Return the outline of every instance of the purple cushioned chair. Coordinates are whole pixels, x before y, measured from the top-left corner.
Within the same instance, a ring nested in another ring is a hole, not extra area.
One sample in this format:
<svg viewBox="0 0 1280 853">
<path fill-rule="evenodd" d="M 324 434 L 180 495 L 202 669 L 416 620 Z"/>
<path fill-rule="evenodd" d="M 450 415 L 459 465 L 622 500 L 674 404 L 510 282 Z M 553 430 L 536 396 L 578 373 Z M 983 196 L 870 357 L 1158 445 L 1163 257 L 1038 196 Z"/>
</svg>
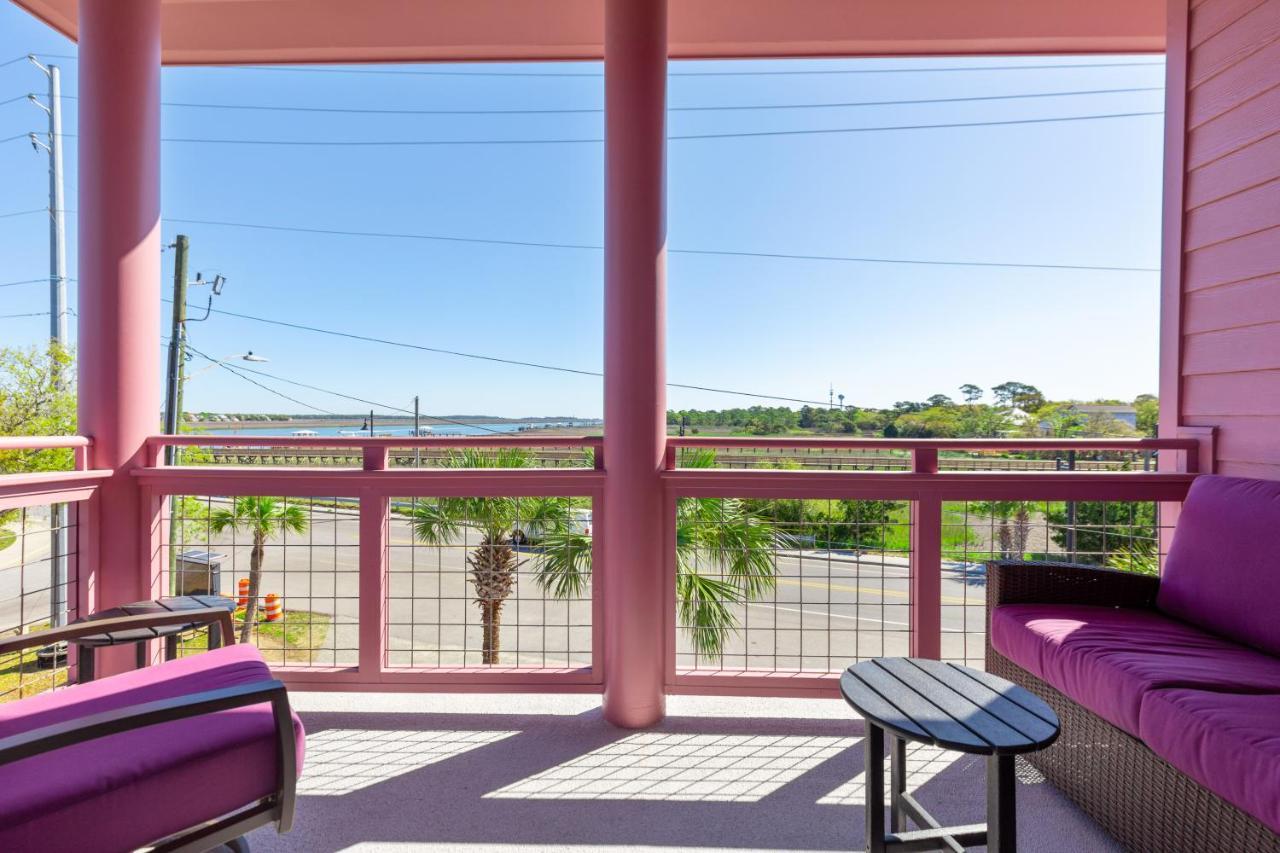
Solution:
<svg viewBox="0 0 1280 853">
<path fill-rule="evenodd" d="M 165 851 L 205 851 L 223 846 L 247 851 L 244 833 L 273 822 L 281 833 L 290 829 L 304 748 L 304 729 L 290 708 L 284 685 L 273 678 L 256 647 L 233 645 L 0 706 L 0 851 L 82 852 L 131 850 L 146 846 Z M 223 638 L 233 638 L 230 612 L 220 609 L 119 617 L 0 640 L 0 654 L 105 631 L 183 623 L 221 624 Z"/>
</svg>

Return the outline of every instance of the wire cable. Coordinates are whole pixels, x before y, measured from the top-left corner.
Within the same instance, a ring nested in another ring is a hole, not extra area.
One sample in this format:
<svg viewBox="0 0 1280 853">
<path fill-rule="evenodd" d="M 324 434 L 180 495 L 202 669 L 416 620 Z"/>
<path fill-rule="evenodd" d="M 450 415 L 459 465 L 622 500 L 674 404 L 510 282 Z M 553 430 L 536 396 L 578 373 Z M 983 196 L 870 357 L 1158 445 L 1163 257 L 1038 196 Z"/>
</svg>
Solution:
<svg viewBox="0 0 1280 853">
<path fill-rule="evenodd" d="M 1126 88 L 937 98 L 782 104 L 718 105 L 668 107 L 667 112 L 684 112 L 819 109 L 977 102 L 1155 92 L 1164 92 L 1163 87 L 1132 87 Z M 603 114 L 604 108 L 433 109 L 351 108 L 284 105 L 266 105 L 161 101 L 161 107 L 306 113 L 371 115 L 530 115 L 553 114 Z M 63 95 L 64 99 L 76 100 L 75 96 Z"/>
<path fill-rule="evenodd" d="M 49 312 L 47 311 L 40 311 L 42 312 L 22 313 L 0 315 L 0 319 L 8 319 L 23 318 L 43 316 L 48 316 Z"/>
<path fill-rule="evenodd" d="M 411 415 L 416 414 L 410 409 L 370 400 L 283 377 L 253 368 L 238 366 L 233 367 L 223 362 L 218 362 L 187 344 L 186 348 L 205 359 L 224 367 L 256 385 L 294 402 L 335 417 L 342 417 L 339 413 L 329 412 L 285 395 L 249 378 L 241 373 L 251 373 L 291 385 L 350 400 L 381 409 Z M 502 434 L 503 430 L 498 430 L 479 424 L 471 424 L 441 416 L 418 413 L 423 417 L 435 421 L 470 428 L 479 429 L 489 433 Z"/>
<path fill-rule="evenodd" d="M 1157 273 L 1159 268 L 1100 265 L 1029 263 L 982 261 L 913 259 L 758 252 L 723 250 L 670 248 L 668 254 L 711 255 L 833 262 L 978 267 L 1046 269 Z M 244 228 L 260 230 L 335 236 L 416 240 L 578 250 L 602 251 L 604 246 L 592 244 L 526 241 L 396 232 L 358 231 L 211 220 L 165 217 L 166 222 L 182 224 Z"/>
<path fill-rule="evenodd" d="M 1163 116 L 1163 111 L 1141 111 L 1121 113 L 932 124 L 914 124 L 868 127 L 809 129 L 693 134 L 673 134 L 666 137 L 670 141 L 850 134 L 905 131 L 1028 125 Z M 603 137 L 524 139 L 392 140 L 291 140 L 185 137 L 166 137 L 159 141 L 171 144 L 212 144 L 279 147 L 416 147 L 597 144 L 605 142 Z M 0 141 L 4 142 L 27 137 L 23 135 Z M 77 138 L 76 134 L 63 134 L 63 138 Z"/>
<path fill-rule="evenodd" d="M 807 76 L 814 75 L 854 75 L 877 74 L 1004 71 L 1163 67 L 1165 62 L 1138 62 L 1040 64 L 936 67 L 798 69 L 699 71 L 669 71 L 667 76 L 685 78 L 708 77 Z M 399 76 L 557 78 L 603 78 L 603 71 L 579 72 L 479 71 L 366 68 L 340 68 L 291 65 L 248 65 L 244 66 L 218 66 L 220 70 Z"/>
<path fill-rule="evenodd" d="M 6 282 L 0 284 L 0 288 L 4 288 L 23 285 L 39 283 L 46 283 L 51 280 L 47 277 L 43 278 L 31 279 Z"/>
<path fill-rule="evenodd" d="M 49 208 L 45 207 L 40 208 L 0 214 L 0 219 L 2 219 L 48 212 Z"/>
<path fill-rule="evenodd" d="M 219 309 L 212 309 L 212 313 L 283 327 L 349 339 L 432 353 L 571 374 L 594 377 L 603 377 L 602 372 L 446 349 L 306 325 L 288 321 L 278 320 Z M 827 406 L 826 402 L 786 396 L 669 382 L 669 387 L 769 400 L 791 402 L 817 406 Z M 283 381 L 290 381 L 279 377 L 271 377 Z M 382 406 L 389 410 L 397 407 Z M 172 303 L 166 297 L 163 302 Z M 361 402 L 370 402 L 353 398 Z"/>
</svg>

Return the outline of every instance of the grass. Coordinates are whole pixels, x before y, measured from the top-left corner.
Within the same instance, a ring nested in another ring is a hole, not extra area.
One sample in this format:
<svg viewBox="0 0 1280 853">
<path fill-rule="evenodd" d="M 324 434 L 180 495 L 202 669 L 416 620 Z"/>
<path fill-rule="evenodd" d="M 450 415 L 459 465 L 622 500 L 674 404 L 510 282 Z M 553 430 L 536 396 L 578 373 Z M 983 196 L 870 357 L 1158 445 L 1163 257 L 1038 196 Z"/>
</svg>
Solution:
<svg viewBox="0 0 1280 853">
<path fill-rule="evenodd" d="M 258 647 L 268 664 L 292 663 L 297 664 L 309 664 L 313 662 L 317 651 L 323 648 L 332 619 L 325 614 L 302 610 L 285 610 L 279 622 L 266 622 L 259 617 L 255 631 L 251 633 L 249 642 Z M 201 629 L 187 636 L 179 643 L 179 655 L 195 654 L 204 651 L 207 646 L 206 630 Z M 236 627 L 237 635 L 243 620 L 243 610 L 237 610 L 233 617 Z"/>
<path fill-rule="evenodd" d="M 36 695 L 66 684 L 68 671 L 65 666 L 45 669 L 40 667 L 37 660 L 38 648 L 30 648 L 22 651 L 0 656 L 0 704 Z M 48 622 L 30 626 L 27 634 L 47 628 Z M 2 636 L 15 636 L 23 632 L 11 629 Z"/>
<path fill-rule="evenodd" d="M 0 528 L 0 550 L 8 549 L 17 539 L 17 534 L 13 531 L 6 528 Z"/>
</svg>

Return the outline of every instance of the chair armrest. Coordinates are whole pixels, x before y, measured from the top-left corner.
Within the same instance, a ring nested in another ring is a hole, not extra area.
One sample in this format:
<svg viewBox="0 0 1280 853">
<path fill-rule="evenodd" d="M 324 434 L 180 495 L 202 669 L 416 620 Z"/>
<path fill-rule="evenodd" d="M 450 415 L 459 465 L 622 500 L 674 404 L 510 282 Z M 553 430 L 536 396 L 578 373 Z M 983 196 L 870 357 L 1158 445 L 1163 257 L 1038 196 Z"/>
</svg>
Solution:
<svg viewBox="0 0 1280 853">
<path fill-rule="evenodd" d="M 0 766 L 106 736 L 231 709 L 270 702 L 274 717 L 280 799 L 279 830 L 285 833 L 291 826 L 296 796 L 297 758 L 292 716 L 285 685 L 277 680 L 267 680 L 129 706 L 59 723 L 0 739 Z"/>
<path fill-rule="evenodd" d="M 126 615 L 82 622 L 11 637 L 0 639 L 0 654 L 11 653 L 35 646 L 41 646 L 109 632 L 145 628 L 152 628 L 191 623 L 203 625 L 221 623 L 223 642 L 229 644 L 234 642 L 234 631 L 231 611 L 216 607 L 157 613 Z"/>
<path fill-rule="evenodd" d="M 1137 608 L 1153 608 L 1160 578 L 1088 565 L 1060 562 L 1002 560 L 987 562 L 987 598 L 988 612 L 1000 605 L 1018 603 L 1036 603 L 1077 604 Z"/>
</svg>

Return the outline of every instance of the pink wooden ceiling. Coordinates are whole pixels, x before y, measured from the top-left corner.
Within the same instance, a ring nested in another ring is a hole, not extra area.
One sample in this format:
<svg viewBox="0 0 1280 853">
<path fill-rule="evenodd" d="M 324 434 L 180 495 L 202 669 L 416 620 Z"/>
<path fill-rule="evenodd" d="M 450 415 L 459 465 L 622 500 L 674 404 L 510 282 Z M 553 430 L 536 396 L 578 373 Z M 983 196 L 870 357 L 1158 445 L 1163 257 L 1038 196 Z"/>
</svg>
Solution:
<svg viewBox="0 0 1280 853">
<path fill-rule="evenodd" d="M 1092 53 L 1164 51 L 1166 0 L 670 0 L 670 37 L 672 58 L 897 55 Z M 224 63 L 601 59 L 602 52 L 603 0 L 163 0 L 163 62 L 175 65 Z M 68 36 L 75 39 L 77 0 L 12 0 Z"/>
</svg>

